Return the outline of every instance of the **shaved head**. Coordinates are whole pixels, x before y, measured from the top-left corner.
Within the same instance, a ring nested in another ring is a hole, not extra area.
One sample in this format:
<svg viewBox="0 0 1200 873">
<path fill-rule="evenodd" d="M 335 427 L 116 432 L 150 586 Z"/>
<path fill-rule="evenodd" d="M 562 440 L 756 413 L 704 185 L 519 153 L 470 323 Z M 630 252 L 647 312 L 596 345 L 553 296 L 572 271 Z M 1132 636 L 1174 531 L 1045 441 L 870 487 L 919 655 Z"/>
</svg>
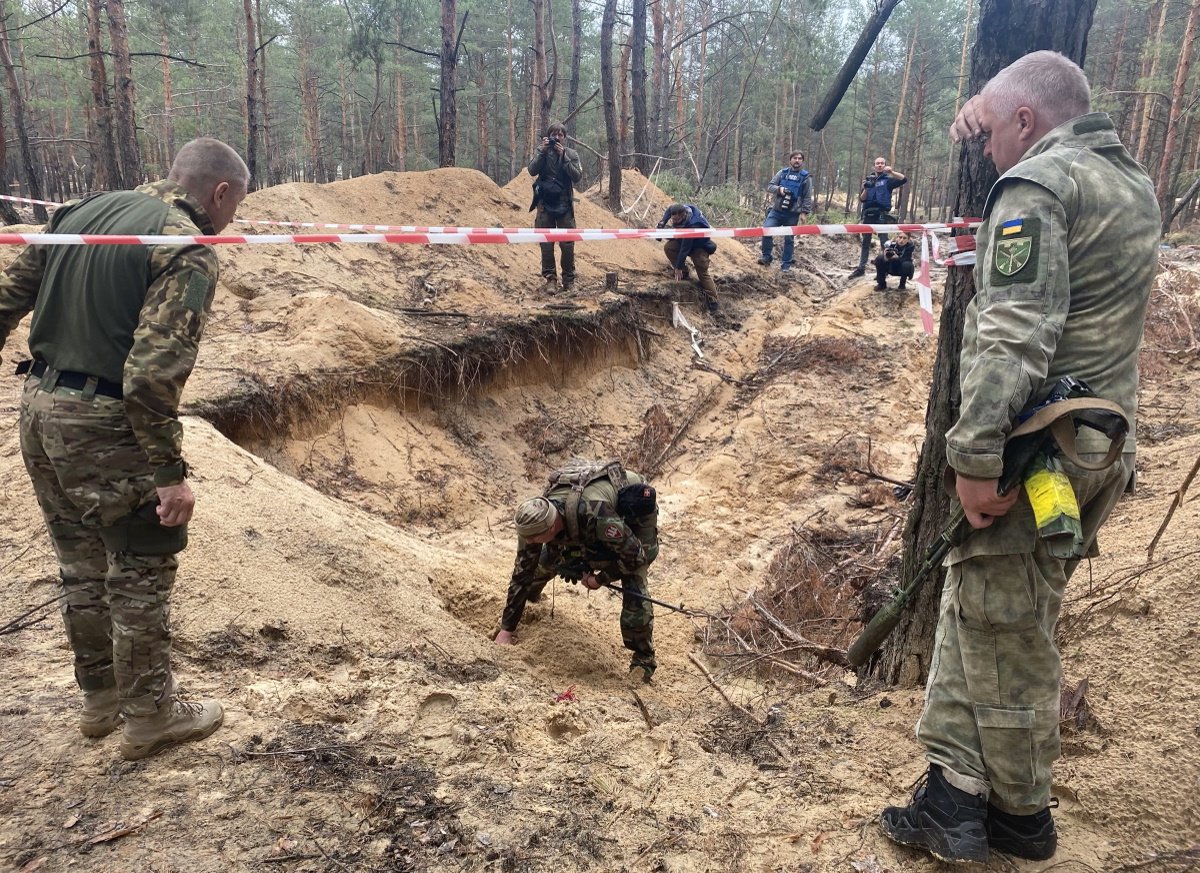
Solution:
<svg viewBox="0 0 1200 873">
<path fill-rule="evenodd" d="M 201 137 L 188 142 L 178 151 L 167 178 L 178 183 L 202 201 L 218 183 L 224 182 L 243 191 L 247 190 L 249 183 L 249 172 L 247 166 L 235 150 L 219 140 L 209 137 Z"/>
<path fill-rule="evenodd" d="M 1027 54 L 1002 70 L 986 84 L 982 92 L 992 112 L 1002 120 L 1009 119 L 1020 106 L 1028 106 L 1044 119 L 1047 129 L 1051 129 L 1071 119 L 1090 112 L 1090 88 L 1085 75 L 1078 65 L 1060 53 L 1044 50 Z"/>
</svg>

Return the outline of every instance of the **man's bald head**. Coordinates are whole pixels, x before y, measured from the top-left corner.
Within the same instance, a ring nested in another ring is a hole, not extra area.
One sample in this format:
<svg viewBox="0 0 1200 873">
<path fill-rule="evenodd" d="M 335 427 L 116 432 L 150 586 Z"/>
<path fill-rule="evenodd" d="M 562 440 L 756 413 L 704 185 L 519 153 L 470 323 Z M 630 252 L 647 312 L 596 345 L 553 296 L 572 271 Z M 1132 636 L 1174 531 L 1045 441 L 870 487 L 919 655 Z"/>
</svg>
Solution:
<svg viewBox="0 0 1200 873">
<path fill-rule="evenodd" d="M 1000 119 L 1009 119 L 1021 106 L 1027 106 L 1037 114 L 1039 125 L 1047 132 L 1071 119 L 1090 112 L 1090 86 L 1082 69 L 1068 58 L 1057 52 L 1042 50 L 1025 55 L 1002 70 L 986 84 L 982 92 L 992 113 Z"/>
<path fill-rule="evenodd" d="M 201 137 L 188 142 L 178 151 L 167 177 L 181 186 L 204 207 L 213 222 L 215 231 L 219 233 L 228 223 L 249 188 L 250 175 L 246 164 L 234 149 L 219 140 L 209 137 Z"/>
</svg>

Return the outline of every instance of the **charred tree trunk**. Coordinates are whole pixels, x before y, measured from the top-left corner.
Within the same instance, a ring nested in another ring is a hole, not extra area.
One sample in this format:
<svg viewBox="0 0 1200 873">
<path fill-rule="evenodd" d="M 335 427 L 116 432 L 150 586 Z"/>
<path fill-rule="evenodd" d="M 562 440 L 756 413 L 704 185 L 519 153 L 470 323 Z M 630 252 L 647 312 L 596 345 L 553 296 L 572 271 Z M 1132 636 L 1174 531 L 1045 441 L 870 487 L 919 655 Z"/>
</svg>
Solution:
<svg viewBox="0 0 1200 873">
<path fill-rule="evenodd" d="M 8 16 L 7 4 L 0 0 L 0 63 L 3 67 L 10 100 L 12 121 L 16 131 L 21 159 L 21 164 L 26 180 L 26 185 L 30 199 L 44 199 L 41 181 L 41 170 L 33 151 L 29 134 L 24 95 L 9 51 L 9 38 L 7 26 Z M 43 223 L 48 220 L 48 213 L 43 205 L 35 204 L 32 210 L 37 221 Z"/>
<path fill-rule="evenodd" d="M 117 149 L 121 174 L 121 187 L 131 188 L 140 183 L 142 176 L 142 162 L 136 133 L 134 85 L 128 39 L 128 31 L 124 8 L 124 0 L 107 0 L 106 5 L 109 24 L 110 44 L 113 60 L 114 82 L 114 111 Z"/>
<path fill-rule="evenodd" d="M 616 15 L 616 0 L 605 0 L 601 26 L 600 54 L 602 99 L 604 108 L 609 176 L 608 205 L 611 212 L 618 214 L 621 209 L 621 168 L 619 142 L 617 128 L 615 92 L 612 65 L 612 51 L 613 33 Z"/>
<path fill-rule="evenodd" d="M 906 585 L 912 578 L 925 550 L 942 530 L 951 504 L 941 486 L 945 461 L 945 434 L 957 419 L 959 407 L 959 362 L 965 310 L 975 291 L 973 272 L 953 268 L 948 275 L 940 321 L 937 351 L 925 423 L 926 437 L 919 459 L 912 505 L 904 528 L 905 553 L 901 571 L 901 585 Z M 1007 65 L 1029 52 L 1046 49 L 1058 51 L 1082 65 L 1097 0 L 1028 0 L 1020 5 L 1003 0 L 983 0 L 971 64 L 969 93 L 976 94 L 986 82 Z M 866 671 L 887 682 L 917 685 L 925 681 L 937 620 L 942 578 L 940 572 L 937 578 L 928 580 L 879 655 L 868 664 Z M 961 145 L 955 214 L 980 215 L 988 193 L 997 176 L 994 167 L 977 143 Z"/>
<path fill-rule="evenodd" d="M 92 146 L 92 153 L 94 177 L 92 185 L 97 190 L 107 190 L 121 187 L 121 178 L 116 155 L 111 104 L 100 28 L 101 0 L 87 0 L 85 7 L 89 64 L 90 89 L 95 117 L 95 134 Z"/>
</svg>

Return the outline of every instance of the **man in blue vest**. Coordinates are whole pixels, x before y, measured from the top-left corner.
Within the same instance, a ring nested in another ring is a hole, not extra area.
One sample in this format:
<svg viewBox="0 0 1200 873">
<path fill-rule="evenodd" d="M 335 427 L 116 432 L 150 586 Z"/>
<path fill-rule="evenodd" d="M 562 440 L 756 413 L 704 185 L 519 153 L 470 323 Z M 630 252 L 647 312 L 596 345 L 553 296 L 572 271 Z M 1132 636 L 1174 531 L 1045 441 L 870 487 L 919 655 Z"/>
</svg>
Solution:
<svg viewBox="0 0 1200 873">
<path fill-rule="evenodd" d="M 860 222 L 866 224 L 890 224 L 891 192 L 907 183 L 907 177 L 888 166 L 885 157 L 877 157 L 874 161 L 874 172 L 865 177 L 859 197 L 860 205 Z M 851 279 L 864 276 L 871 245 L 870 234 L 863 234 L 862 239 L 859 264 L 850 274 Z M 881 245 L 887 241 L 887 235 L 880 233 L 879 237 Z"/>
<path fill-rule="evenodd" d="M 771 206 L 763 223 L 763 227 L 797 226 L 802 215 L 811 214 L 813 201 L 813 183 L 808 171 L 802 168 L 805 158 L 803 152 L 797 150 L 790 153 L 788 166 L 778 170 L 765 189 L 773 197 Z M 795 236 L 783 236 L 781 271 L 791 270 Z M 774 236 L 763 236 L 759 265 L 768 266 L 772 259 Z"/>
</svg>

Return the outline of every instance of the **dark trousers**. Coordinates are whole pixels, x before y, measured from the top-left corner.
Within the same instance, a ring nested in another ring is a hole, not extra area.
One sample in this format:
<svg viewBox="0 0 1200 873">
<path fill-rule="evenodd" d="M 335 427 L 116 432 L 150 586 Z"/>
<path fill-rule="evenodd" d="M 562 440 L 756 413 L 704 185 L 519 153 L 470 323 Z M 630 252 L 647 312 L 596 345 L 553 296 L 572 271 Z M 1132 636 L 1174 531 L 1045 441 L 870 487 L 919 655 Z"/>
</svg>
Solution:
<svg viewBox="0 0 1200 873">
<path fill-rule="evenodd" d="M 536 212 L 534 228 L 576 228 L 573 210 L 561 216 L 548 215 L 540 206 Z M 575 269 L 574 242 L 560 242 L 559 245 L 561 253 L 561 276 L 564 286 L 574 282 L 576 273 Z M 554 243 L 540 243 L 541 259 L 541 275 L 546 279 L 556 279 L 556 268 L 554 256 Z"/>
<path fill-rule="evenodd" d="M 871 234 L 865 234 L 861 236 L 861 244 L 860 257 L 858 268 L 864 270 L 868 262 L 871 244 Z M 862 215 L 860 223 L 867 224 L 878 224 L 887 223 L 884 219 L 884 215 L 880 213 L 867 213 Z M 878 234 L 881 246 L 888 241 L 888 235 L 883 233 Z"/>
<path fill-rule="evenodd" d="M 876 272 L 876 284 L 884 285 L 888 275 L 900 276 L 900 287 L 903 288 L 907 279 L 913 278 L 914 272 L 914 263 L 910 260 L 901 260 L 897 258 L 888 259 L 882 254 L 873 259 Z"/>
</svg>

